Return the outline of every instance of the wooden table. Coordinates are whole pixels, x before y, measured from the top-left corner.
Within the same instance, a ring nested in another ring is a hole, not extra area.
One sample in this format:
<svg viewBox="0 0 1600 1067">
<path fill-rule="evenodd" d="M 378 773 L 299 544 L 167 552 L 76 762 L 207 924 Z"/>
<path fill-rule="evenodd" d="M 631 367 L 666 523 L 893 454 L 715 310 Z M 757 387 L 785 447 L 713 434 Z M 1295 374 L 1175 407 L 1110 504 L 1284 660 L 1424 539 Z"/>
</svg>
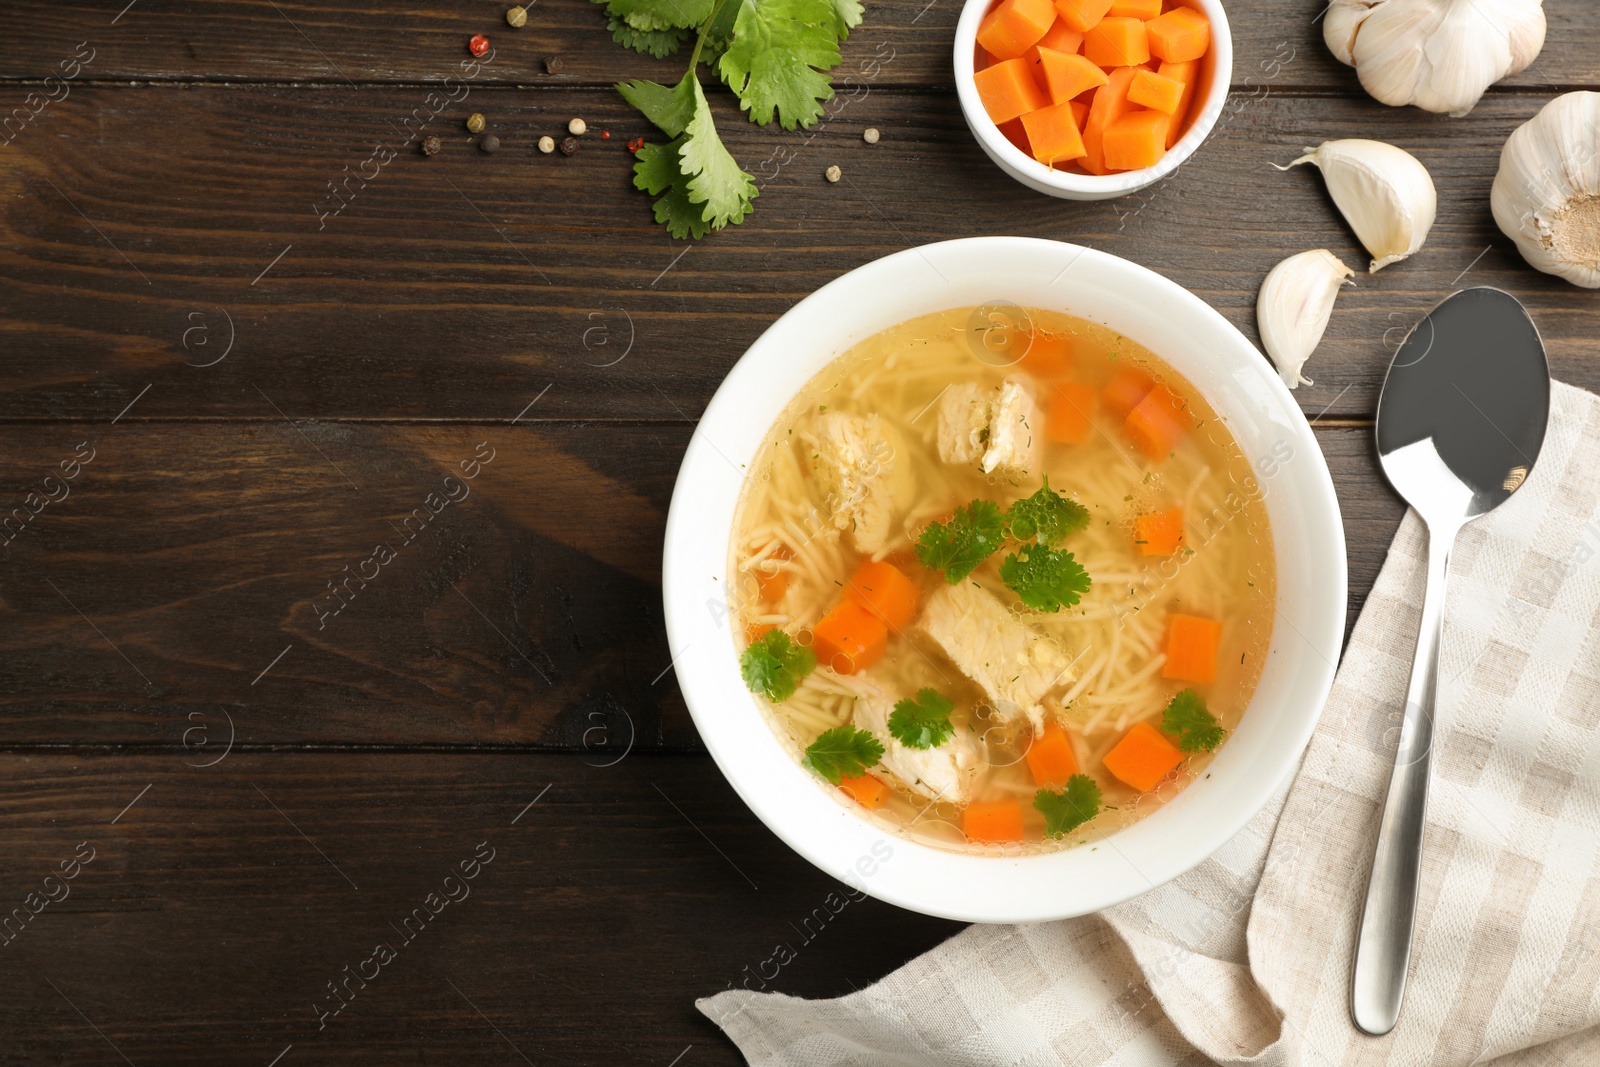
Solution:
<svg viewBox="0 0 1600 1067">
<path fill-rule="evenodd" d="M 674 684 L 660 617 L 658 556 L 672 482 L 695 419 L 735 359 L 780 312 L 841 272 L 909 245 L 965 234 L 1014 233 L 1079 241 L 1153 267 L 1197 292 L 1252 337 L 1255 287 L 1273 262 L 1311 246 L 1366 261 L 1313 172 L 1270 169 L 1326 137 L 1375 136 L 1408 147 L 1434 172 L 1442 210 L 1426 249 L 1347 292 L 1299 396 L 1335 471 L 1350 545 L 1352 620 L 1402 511 L 1375 471 L 1368 428 L 1382 369 L 1405 327 L 1457 285 L 1499 284 L 1533 308 L 1560 378 L 1600 386 L 1584 343 L 1600 324 L 1594 295 L 1528 270 L 1491 221 L 1487 195 L 1504 138 L 1558 91 L 1600 83 L 1600 14 L 1571 0 L 1551 0 L 1549 44 L 1536 64 L 1458 120 L 1375 105 L 1321 46 L 1316 0 L 1235 3 L 1236 89 L 1218 129 L 1193 161 L 1160 187 L 1114 202 L 1075 205 L 1024 191 L 982 157 L 964 128 L 950 83 L 951 0 L 879 1 L 844 49 L 849 91 L 812 132 L 754 128 L 714 93 L 724 139 L 765 187 L 749 221 L 694 246 L 668 240 L 630 186 L 628 139 L 653 133 L 607 86 L 624 77 L 677 78 L 679 67 L 621 50 L 585 0 L 541 0 L 524 30 L 505 26 L 502 3 L 395 4 L 16 0 L 0 9 L 0 104 L 14 117 L 0 151 L 0 443 L 9 526 L 0 564 L 0 905 L 15 916 L 0 948 L 0 1063 L 630 1063 L 692 1067 L 741 1061 L 691 1002 L 756 974 L 781 942 L 797 952 L 771 986 L 810 997 L 849 993 L 959 928 L 867 900 L 807 926 L 833 885 L 752 818 L 706 756 Z M 442 86 L 477 31 L 491 35 L 494 59 L 474 80 Z M 534 149 L 575 115 L 592 130 L 571 158 Z M 504 142 L 497 155 L 479 153 L 461 125 L 476 110 Z M 426 159 L 403 123 L 415 114 L 444 147 Z"/>
</svg>

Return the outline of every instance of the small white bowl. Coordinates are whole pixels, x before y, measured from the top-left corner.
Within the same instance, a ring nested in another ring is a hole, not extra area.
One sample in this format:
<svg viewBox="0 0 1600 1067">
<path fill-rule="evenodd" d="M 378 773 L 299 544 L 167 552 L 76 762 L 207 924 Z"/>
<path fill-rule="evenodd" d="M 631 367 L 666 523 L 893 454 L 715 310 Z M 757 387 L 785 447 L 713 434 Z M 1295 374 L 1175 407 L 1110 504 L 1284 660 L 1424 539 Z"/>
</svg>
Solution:
<svg viewBox="0 0 1600 1067">
<path fill-rule="evenodd" d="M 1052 169 L 1032 158 L 1009 141 L 987 114 L 974 82 L 978 30 L 982 20 L 992 6 L 994 0 L 966 0 L 955 34 L 954 69 L 959 101 L 967 124 L 986 154 L 1007 174 L 1028 187 L 1053 196 L 1076 200 L 1102 200 L 1128 194 L 1162 180 L 1184 163 L 1211 132 L 1225 104 L 1230 84 L 1233 60 L 1231 33 L 1221 0 L 1180 0 L 1184 5 L 1203 11 L 1211 23 L 1211 48 L 1202 63 L 1202 96 L 1192 104 L 1196 116 L 1183 137 L 1153 167 L 1101 176 Z"/>
<path fill-rule="evenodd" d="M 982 236 L 912 248 L 863 265 L 802 300 L 765 332 L 734 367 L 702 416 L 681 466 L 667 523 L 663 571 L 665 619 L 678 682 L 703 740 L 737 793 L 779 837 L 825 872 L 887 902 L 932 915 L 981 922 L 1037 921 L 1085 914 L 1123 901 L 1188 871 L 1224 844 L 1264 805 L 1297 764 L 1331 686 L 1345 626 L 1346 550 L 1337 499 L 1318 442 L 1289 392 L 1261 354 L 1216 311 L 1170 280 L 1118 257 L 1079 246 L 1030 238 Z M 741 679 L 728 602 L 730 551 L 737 502 L 763 440 L 790 400 L 828 363 L 871 334 L 922 314 L 1006 301 L 1078 315 L 1144 344 L 1189 380 L 1226 422 L 1258 473 L 1273 535 L 1277 573 L 1277 618 L 1261 680 L 1241 722 L 1204 776 L 1149 816 L 1098 843 L 1043 855 L 1000 857 L 952 852 L 905 839 L 865 819 L 799 765 Z"/>
</svg>

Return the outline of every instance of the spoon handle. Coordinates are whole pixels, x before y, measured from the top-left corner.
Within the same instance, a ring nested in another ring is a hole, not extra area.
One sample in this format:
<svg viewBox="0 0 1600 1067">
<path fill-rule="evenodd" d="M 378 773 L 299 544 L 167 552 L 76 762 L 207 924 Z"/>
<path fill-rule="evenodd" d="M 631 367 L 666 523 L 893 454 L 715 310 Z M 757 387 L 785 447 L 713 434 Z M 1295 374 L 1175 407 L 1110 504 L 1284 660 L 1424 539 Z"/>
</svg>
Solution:
<svg viewBox="0 0 1600 1067">
<path fill-rule="evenodd" d="M 1429 529 L 1426 584 L 1418 636 L 1397 751 L 1381 819 L 1356 949 L 1351 991 L 1352 1014 L 1357 1027 L 1371 1035 L 1387 1034 L 1396 1024 L 1406 981 L 1420 877 L 1422 841 L 1428 791 L 1440 640 L 1442 635 L 1448 561 L 1457 530 Z"/>
</svg>

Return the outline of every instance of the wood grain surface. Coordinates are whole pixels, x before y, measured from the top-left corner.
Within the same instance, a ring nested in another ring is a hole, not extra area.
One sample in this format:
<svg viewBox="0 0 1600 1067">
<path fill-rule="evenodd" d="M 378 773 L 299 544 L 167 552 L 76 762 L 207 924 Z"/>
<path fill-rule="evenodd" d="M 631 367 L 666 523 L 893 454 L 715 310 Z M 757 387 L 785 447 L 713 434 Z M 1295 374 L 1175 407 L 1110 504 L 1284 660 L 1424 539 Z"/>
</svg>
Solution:
<svg viewBox="0 0 1600 1067">
<path fill-rule="evenodd" d="M 510 0 L 379 6 L 334 1 L 23 0 L 0 6 L 0 256 L 0 920 L 0 1064 L 588 1063 L 696 1067 L 741 1059 L 691 1002 L 759 972 L 781 942 L 798 950 L 768 987 L 812 997 L 850 992 L 958 929 L 841 892 L 752 817 L 705 754 L 676 687 L 660 618 L 660 540 L 677 467 L 698 416 L 736 358 L 778 316 L 815 288 L 874 258 L 931 240 L 999 232 L 1074 241 L 1143 263 L 1192 289 L 1254 340 L 1254 292 L 1272 263 L 1310 247 L 1366 262 L 1313 171 L 1272 169 L 1326 137 L 1377 136 L 1415 152 L 1440 189 L 1440 219 L 1421 253 L 1347 290 L 1298 396 L 1334 472 L 1349 545 L 1352 623 L 1402 512 L 1372 463 L 1370 418 L 1384 366 L 1405 329 L 1454 287 L 1498 284 L 1530 305 L 1561 378 L 1595 389 L 1595 296 L 1527 269 L 1489 217 L 1488 194 L 1504 139 L 1558 91 L 1600 85 L 1600 8 L 1551 0 L 1545 53 L 1460 120 L 1374 104 L 1320 43 L 1320 0 L 1233 3 L 1234 91 L 1217 129 L 1190 164 L 1140 196 L 1082 205 L 1025 192 L 976 150 L 953 95 L 948 55 L 959 6 L 948 0 L 875 2 L 847 44 L 828 118 L 811 132 L 751 127 L 720 89 L 710 93 L 724 139 L 763 190 L 749 221 L 694 245 L 669 240 L 631 185 L 627 139 L 652 132 L 608 87 L 622 77 L 676 78 L 682 66 L 621 50 L 587 0 L 539 0 L 520 32 L 502 21 Z M 484 842 L 493 852 L 461 900 L 404 924 Z M 534 142 L 579 115 L 591 126 L 575 156 L 539 155 Z M 473 32 L 491 35 L 494 56 L 468 81 L 448 84 Z M 461 122 L 482 111 L 502 150 L 480 153 Z M 395 951 L 377 978 L 351 983 L 381 941 Z M 435 158 L 416 150 L 423 133 L 443 139 Z"/>
</svg>

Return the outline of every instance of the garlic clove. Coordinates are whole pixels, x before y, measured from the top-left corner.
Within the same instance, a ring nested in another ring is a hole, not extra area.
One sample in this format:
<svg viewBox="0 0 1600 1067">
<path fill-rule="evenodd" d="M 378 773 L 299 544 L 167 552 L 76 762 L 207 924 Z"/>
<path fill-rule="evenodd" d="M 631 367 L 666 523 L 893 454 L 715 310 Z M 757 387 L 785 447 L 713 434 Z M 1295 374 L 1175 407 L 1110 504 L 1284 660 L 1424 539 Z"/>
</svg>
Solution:
<svg viewBox="0 0 1600 1067">
<path fill-rule="evenodd" d="M 1412 104 L 1427 110 L 1461 116 L 1471 110 L 1489 86 L 1529 66 L 1542 48 L 1547 26 L 1540 0 L 1332 0 L 1325 17 L 1324 40 L 1336 58 L 1355 67 L 1363 87 L 1377 100 L 1395 106 Z"/>
<path fill-rule="evenodd" d="M 1374 140 L 1345 139 L 1329 141 L 1290 163 L 1290 167 L 1309 162 L 1320 169 L 1334 202 L 1374 259 L 1368 271 L 1375 272 L 1416 252 L 1424 242 L 1437 213 L 1437 193 L 1427 169 L 1414 156 L 1392 145 Z"/>
<path fill-rule="evenodd" d="M 1278 263 L 1267 275 L 1258 294 L 1257 309 L 1258 325 L 1263 344 L 1288 388 L 1293 389 L 1300 384 L 1315 384 L 1301 373 L 1307 359 L 1319 344 L 1328 323 L 1339 290 L 1355 272 L 1328 250 L 1318 249 L 1297 254 Z"/>
<path fill-rule="evenodd" d="M 1513 240 L 1529 265 L 1583 287 L 1600 288 L 1600 92 L 1572 92 L 1551 100 L 1540 112 L 1513 132 L 1504 146 L 1491 194 L 1491 208 L 1499 228 Z"/>
</svg>

